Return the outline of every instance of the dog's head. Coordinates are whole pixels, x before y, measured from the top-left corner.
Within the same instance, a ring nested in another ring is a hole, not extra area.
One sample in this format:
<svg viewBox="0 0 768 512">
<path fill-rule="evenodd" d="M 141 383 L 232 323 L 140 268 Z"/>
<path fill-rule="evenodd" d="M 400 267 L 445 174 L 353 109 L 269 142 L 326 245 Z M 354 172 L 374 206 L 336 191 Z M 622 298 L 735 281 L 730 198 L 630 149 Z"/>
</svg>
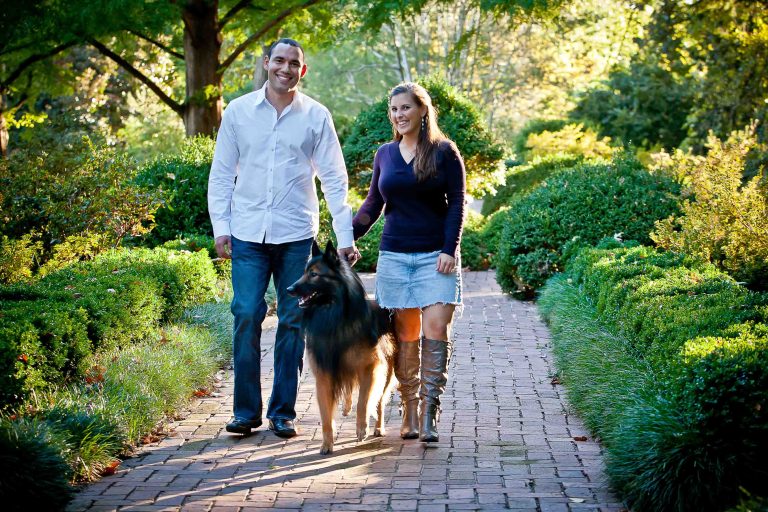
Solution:
<svg viewBox="0 0 768 512">
<path fill-rule="evenodd" d="M 342 261 L 332 243 L 328 241 L 324 253 L 313 240 L 312 256 L 305 268 L 304 273 L 300 279 L 287 288 L 288 293 L 299 298 L 299 307 L 306 308 L 332 303 L 339 297 L 342 278 L 343 267 L 347 263 Z"/>
</svg>

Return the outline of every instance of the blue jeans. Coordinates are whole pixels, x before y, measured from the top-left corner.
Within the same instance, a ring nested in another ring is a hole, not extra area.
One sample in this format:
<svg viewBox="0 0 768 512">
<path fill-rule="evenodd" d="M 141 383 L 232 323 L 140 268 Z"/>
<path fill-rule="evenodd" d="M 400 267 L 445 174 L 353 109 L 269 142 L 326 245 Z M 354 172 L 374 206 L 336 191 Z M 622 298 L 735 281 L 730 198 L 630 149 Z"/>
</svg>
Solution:
<svg viewBox="0 0 768 512">
<path fill-rule="evenodd" d="M 296 419 L 295 405 L 300 374 L 303 368 L 304 341 L 300 333 L 301 315 L 297 298 L 289 296 L 285 289 L 300 278 L 310 257 L 312 239 L 280 244 L 271 244 L 242 241 L 232 237 L 232 278 L 234 297 L 230 308 L 234 316 L 233 339 L 234 363 L 234 415 L 236 419 L 246 421 L 261 420 L 263 408 L 260 383 L 261 371 L 261 326 L 267 312 L 265 294 L 272 275 L 277 295 L 278 326 L 274 348 L 274 382 L 266 416 L 270 419 Z"/>
</svg>

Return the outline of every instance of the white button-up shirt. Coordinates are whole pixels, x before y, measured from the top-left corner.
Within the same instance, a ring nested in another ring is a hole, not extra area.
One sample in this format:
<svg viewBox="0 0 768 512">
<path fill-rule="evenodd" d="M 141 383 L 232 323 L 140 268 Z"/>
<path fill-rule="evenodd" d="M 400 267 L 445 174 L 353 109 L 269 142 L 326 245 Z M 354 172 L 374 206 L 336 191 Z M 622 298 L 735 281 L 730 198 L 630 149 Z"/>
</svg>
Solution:
<svg viewBox="0 0 768 512">
<path fill-rule="evenodd" d="M 340 146 L 329 111 L 315 100 L 297 91 L 291 104 L 285 108 L 279 118 L 276 110 L 265 97 L 266 83 L 263 88 L 233 100 L 224 111 L 209 178 L 208 204 L 215 237 L 230 235 L 245 241 L 276 244 L 301 240 L 316 236 L 319 228 L 319 209 L 314 177 L 319 176 L 323 193 L 333 218 L 333 226 L 339 247 L 349 247 L 353 245 L 352 212 L 347 202 L 348 178 Z"/>
</svg>

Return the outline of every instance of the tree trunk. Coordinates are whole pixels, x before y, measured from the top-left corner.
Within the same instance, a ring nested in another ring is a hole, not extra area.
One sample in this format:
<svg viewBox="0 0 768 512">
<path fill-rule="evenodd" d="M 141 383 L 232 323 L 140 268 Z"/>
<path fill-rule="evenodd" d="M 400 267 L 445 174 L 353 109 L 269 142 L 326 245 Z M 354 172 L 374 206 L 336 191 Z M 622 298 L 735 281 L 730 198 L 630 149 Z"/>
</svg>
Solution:
<svg viewBox="0 0 768 512">
<path fill-rule="evenodd" d="M 262 45 L 262 50 L 261 57 L 257 61 L 254 68 L 253 85 L 255 91 L 261 89 L 264 84 L 267 80 L 267 72 L 264 68 L 263 65 L 264 58 L 266 58 L 269 46 L 265 45 Z"/>
<path fill-rule="evenodd" d="M 184 50 L 186 70 L 186 97 L 183 116 L 187 137 L 200 134 L 213 135 L 220 125 L 222 108 L 222 98 L 221 77 L 219 73 L 219 60 L 222 41 L 218 19 L 218 0 L 187 0 L 182 15 L 184 22 Z"/>
<path fill-rule="evenodd" d="M 398 59 L 398 64 L 402 81 L 411 82 L 412 80 L 410 68 L 405 50 L 402 43 L 402 37 L 398 21 L 393 21 L 389 24 L 393 34 L 393 40 Z"/>
</svg>

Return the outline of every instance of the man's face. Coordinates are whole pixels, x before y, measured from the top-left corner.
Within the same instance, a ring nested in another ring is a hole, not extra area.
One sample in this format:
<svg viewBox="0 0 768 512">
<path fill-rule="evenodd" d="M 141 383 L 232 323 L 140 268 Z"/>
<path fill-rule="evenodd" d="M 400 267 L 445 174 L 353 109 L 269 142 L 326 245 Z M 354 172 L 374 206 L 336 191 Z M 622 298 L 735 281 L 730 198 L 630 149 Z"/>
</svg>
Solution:
<svg viewBox="0 0 768 512">
<path fill-rule="evenodd" d="M 268 74 L 269 88 L 273 91 L 279 94 L 295 91 L 300 80 L 306 72 L 307 68 L 304 62 L 302 51 L 298 48 L 284 43 L 280 43 L 273 48 L 271 56 L 264 59 L 264 68 Z"/>
</svg>

